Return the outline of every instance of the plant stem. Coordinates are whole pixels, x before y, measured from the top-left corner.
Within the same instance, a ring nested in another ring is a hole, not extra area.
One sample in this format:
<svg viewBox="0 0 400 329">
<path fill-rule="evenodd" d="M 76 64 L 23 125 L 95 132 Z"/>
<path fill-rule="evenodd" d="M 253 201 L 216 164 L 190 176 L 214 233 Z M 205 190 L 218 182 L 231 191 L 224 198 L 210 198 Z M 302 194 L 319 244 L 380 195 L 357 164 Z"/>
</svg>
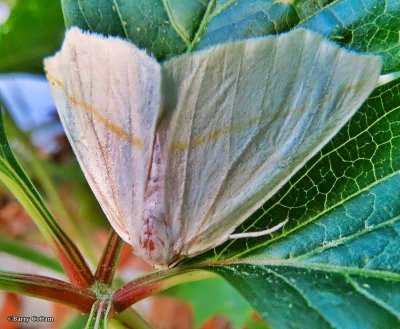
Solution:
<svg viewBox="0 0 400 329">
<path fill-rule="evenodd" d="M 90 290 L 76 286 L 66 282 L 56 279 L 43 276 L 0 271 L 0 289 L 21 294 L 44 299 L 71 306 L 85 313 L 89 313 L 93 304 L 96 300 L 95 295 Z"/>
<path fill-rule="evenodd" d="M 110 286 L 113 280 L 117 266 L 123 243 L 123 242 L 114 230 L 111 230 L 106 246 L 105 246 L 95 274 L 95 280 L 103 283 Z"/>
<path fill-rule="evenodd" d="M 133 304 L 151 295 L 162 291 L 171 287 L 179 284 L 211 278 L 216 276 L 215 274 L 207 271 L 194 269 L 182 269 L 178 268 L 167 272 L 158 272 L 144 278 L 126 284 L 120 288 L 115 292 L 113 297 L 115 310 L 116 312 L 120 312 L 126 309 Z"/>
</svg>

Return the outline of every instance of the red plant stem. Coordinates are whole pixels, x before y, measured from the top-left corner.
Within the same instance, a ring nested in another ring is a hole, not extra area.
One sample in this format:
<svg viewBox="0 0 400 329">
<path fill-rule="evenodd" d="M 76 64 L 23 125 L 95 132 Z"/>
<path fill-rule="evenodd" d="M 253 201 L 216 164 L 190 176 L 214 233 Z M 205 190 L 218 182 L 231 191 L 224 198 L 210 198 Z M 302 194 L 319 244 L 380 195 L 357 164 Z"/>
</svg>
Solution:
<svg viewBox="0 0 400 329">
<path fill-rule="evenodd" d="M 115 292 L 113 296 L 114 303 L 114 307 L 116 312 L 121 312 L 133 304 L 142 299 L 158 291 L 161 291 L 161 284 L 160 280 L 165 276 L 166 272 L 156 272 L 138 280 L 135 280 L 124 285 Z"/>
<path fill-rule="evenodd" d="M 96 300 L 96 296 L 90 290 L 56 279 L 43 276 L 28 274 L 23 274 L 8 272 L 0 272 L 0 289 L 30 296 L 44 299 L 71 306 L 85 313 L 89 313 L 93 304 Z"/>
<path fill-rule="evenodd" d="M 121 312 L 138 301 L 149 296 L 162 291 L 177 284 L 215 277 L 215 274 L 203 270 L 199 270 L 188 268 L 177 268 L 164 272 L 164 271 L 152 273 L 144 278 L 127 283 L 116 291 L 113 296 L 114 308 L 116 312 Z"/>
<path fill-rule="evenodd" d="M 85 260 L 82 255 L 77 248 L 68 237 L 64 234 L 58 234 L 58 238 L 53 240 L 53 246 L 55 246 L 55 250 L 56 254 L 64 269 L 68 277 L 72 283 L 84 288 L 90 287 L 94 282 L 94 277 Z"/>
<path fill-rule="evenodd" d="M 103 253 L 98 265 L 95 275 L 95 280 L 106 284 L 110 286 L 114 277 L 118 262 L 123 243 L 123 242 L 113 229 L 109 237 L 106 245 L 103 251 Z"/>
<path fill-rule="evenodd" d="M 116 312 L 121 312 L 140 300 L 145 298 L 162 290 L 162 286 L 163 286 L 161 282 L 154 282 L 146 284 L 137 286 L 132 284 L 132 285 L 127 284 L 116 291 L 113 298 L 114 300 L 114 308 Z"/>
</svg>

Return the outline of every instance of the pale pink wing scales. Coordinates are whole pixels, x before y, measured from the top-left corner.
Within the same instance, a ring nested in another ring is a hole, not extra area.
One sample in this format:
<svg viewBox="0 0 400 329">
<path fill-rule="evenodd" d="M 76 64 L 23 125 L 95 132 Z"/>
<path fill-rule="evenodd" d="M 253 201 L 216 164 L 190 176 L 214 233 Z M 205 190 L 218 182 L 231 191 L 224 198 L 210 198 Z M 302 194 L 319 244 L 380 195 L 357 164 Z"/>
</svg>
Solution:
<svg viewBox="0 0 400 329">
<path fill-rule="evenodd" d="M 160 67 L 158 63 L 133 45 L 118 38 L 106 38 L 93 34 L 86 34 L 75 28 L 68 31 L 61 51 L 54 56 L 45 60 L 45 68 L 59 114 L 67 135 L 90 186 L 113 227 L 124 240 L 129 242 L 134 220 L 138 221 L 143 209 L 143 198 L 160 101 Z"/>
</svg>

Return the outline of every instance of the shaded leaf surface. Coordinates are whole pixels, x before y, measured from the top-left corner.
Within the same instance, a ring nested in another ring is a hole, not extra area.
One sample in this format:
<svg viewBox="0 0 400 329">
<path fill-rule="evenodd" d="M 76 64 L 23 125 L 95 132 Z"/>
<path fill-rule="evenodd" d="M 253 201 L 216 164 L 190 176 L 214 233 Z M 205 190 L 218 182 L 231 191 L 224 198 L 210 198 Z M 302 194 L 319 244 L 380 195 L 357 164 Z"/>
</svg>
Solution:
<svg viewBox="0 0 400 329">
<path fill-rule="evenodd" d="M 160 60 L 192 50 L 205 48 L 219 43 L 283 32 L 297 26 L 302 26 L 315 31 L 354 50 L 378 54 L 383 56 L 386 72 L 390 72 L 400 70 L 400 48 L 398 32 L 400 28 L 400 5 L 397 0 L 343 0 L 333 2 L 329 0 L 315 2 L 304 0 L 293 2 L 266 0 L 214 0 L 188 1 L 176 0 L 152 1 L 136 0 L 125 1 L 119 0 L 103 0 L 99 1 L 89 0 L 62 0 L 64 14 L 67 26 L 76 25 L 84 29 L 107 34 L 118 35 L 128 39 L 153 54 Z"/>
<path fill-rule="evenodd" d="M 400 325 L 399 314 L 400 286 L 398 277 L 390 279 L 381 277 L 376 273 L 367 273 L 362 271 L 330 267 L 302 265 L 297 262 L 286 264 L 263 263 L 254 264 L 246 264 L 225 266 L 216 268 L 215 271 L 226 278 L 252 302 L 262 315 L 276 328 L 369 328 L 373 329 L 396 328 Z"/>
</svg>

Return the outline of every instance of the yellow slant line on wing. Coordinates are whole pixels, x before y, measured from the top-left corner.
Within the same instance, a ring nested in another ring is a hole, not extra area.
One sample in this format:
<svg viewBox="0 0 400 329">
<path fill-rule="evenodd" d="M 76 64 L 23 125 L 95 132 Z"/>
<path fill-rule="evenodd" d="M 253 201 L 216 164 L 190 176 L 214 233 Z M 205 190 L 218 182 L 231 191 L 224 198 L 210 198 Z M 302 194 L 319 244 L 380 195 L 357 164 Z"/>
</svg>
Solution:
<svg viewBox="0 0 400 329">
<path fill-rule="evenodd" d="M 49 82 L 58 85 L 64 92 L 68 99 L 72 104 L 76 105 L 95 116 L 97 120 L 98 120 L 104 124 L 106 129 L 112 132 L 119 137 L 129 142 L 136 147 L 143 148 L 144 144 L 141 139 L 132 135 L 125 131 L 118 125 L 110 120 L 91 105 L 67 93 L 63 84 L 60 80 L 48 73 L 47 74 L 47 78 Z"/>
<path fill-rule="evenodd" d="M 63 84 L 61 81 L 47 72 L 47 78 L 49 82 L 58 85 L 63 90 L 70 102 L 82 108 L 93 115 L 104 124 L 107 129 L 123 139 L 128 141 L 133 145 L 140 148 L 144 148 L 144 144 L 143 140 L 128 133 L 119 126 L 111 121 L 97 110 L 91 105 L 67 93 Z M 261 116 L 257 116 L 252 118 L 238 122 L 231 126 L 226 126 L 212 131 L 207 134 L 196 137 L 190 141 L 180 142 L 172 142 L 170 150 L 173 152 L 177 152 L 185 150 L 189 148 L 202 146 L 220 137 L 229 135 L 253 124 L 256 124 L 261 118 Z M 360 81 L 359 83 L 346 85 L 344 89 L 348 92 L 356 88 L 366 82 Z M 329 94 L 324 97 L 323 104 L 332 97 Z"/>
<path fill-rule="evenodd" d="M 261 118 L 261 115 L 245 120 L 240 121 L 233 125 L 226 126 L 212 131 L 207 134 L 199 136 L 194 138 L 188 142 L 173 142 L 171 145 L 171 151 L 174 152 L 182 151 L 193 147 L 198 147 L 206 144 L 213 140 L 220 138 L 218 137 L 226 136 L 239 131 L 248 126 L 258 123 Z"/>
</svg>

